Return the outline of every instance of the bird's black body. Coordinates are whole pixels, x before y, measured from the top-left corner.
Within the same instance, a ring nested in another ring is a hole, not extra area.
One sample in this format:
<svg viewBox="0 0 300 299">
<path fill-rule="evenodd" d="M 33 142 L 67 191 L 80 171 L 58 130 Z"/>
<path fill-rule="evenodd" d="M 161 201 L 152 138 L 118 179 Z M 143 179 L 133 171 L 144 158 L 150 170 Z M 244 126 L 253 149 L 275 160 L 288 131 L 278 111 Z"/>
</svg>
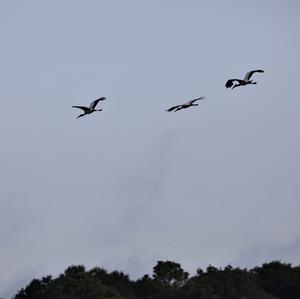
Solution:
<svg viewBox="0 0 300 299">
<path fill-rule="evenodd" d="M 240 86 L 244 86 L 250 84 L 257 84 L 257 82 L 254 82 L 251 80 L 250 79 L 253 74 L 257 72 L 260 73 L 264 73 L 264 71 L 262 70 L 254 70 L 249 72 L 245 75 L 244 79 L 229 79 L 226 83 L 224 87 L 233 89 Z M 234 83 L 237 82 L 236 84 Z"/>
<path fill-rule="evenodd" d="M 173 112 L 179 111 L 179 110 L 188 108 L 192 106 L 197 106 L 200 104 L 196 103 L 197 104 L 193 103 L 199 100 L 203 100 L 204 98 L 205 97 L 201 97 L 190 101 L 183 104 L 174 106 L 166 110 L 168 112 L 174 111 Z"/>
<path fill-rule="evenodd" d="M 92 102 L 91 103 L 89 107 L 81 106 L 72 106 L 73 108 L 77 108 L 82 110 L 85 112 L 81 114 L 76 118 L 79 118 L 88 114 L 90 114 L 96 111 L 102 111 L 102 109 L 95 109 L 97 105 L 100 102 L 98 101 L 102 101 L 106 99 L 105 97 L 100 97 L 102 98 L 97 99 Z"/>
</svg>

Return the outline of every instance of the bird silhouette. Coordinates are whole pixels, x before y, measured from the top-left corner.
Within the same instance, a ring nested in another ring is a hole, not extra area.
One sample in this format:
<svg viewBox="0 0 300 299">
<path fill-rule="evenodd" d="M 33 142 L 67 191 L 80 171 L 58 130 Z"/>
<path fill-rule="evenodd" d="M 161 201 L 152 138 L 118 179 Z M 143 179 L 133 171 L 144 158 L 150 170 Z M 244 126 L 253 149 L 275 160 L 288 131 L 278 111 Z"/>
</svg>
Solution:
<svg viewBox="0 0 300 299">
<path fill-rule="evenodd" d="M 195 104 L 193 103 L 199 100 L 203 100 L 205 98 L 203 97 L 199 97 L 201 98 L 194 99 L 183 104 L 174 106 L 166 110 L 168 112 L 174 111 L 173 112 L 179 111 L 179 110 L 188 108 L 192 106 L 197 106 L 200 104 L 196 103 Z"/>
<path fill-rule="evenodd" d="M 105 97 L 101 97 L 101 98 L 95 100 L 91 102 L 89 107 L 81 106 L 72 106 L 72 108 L 78 108 L 84 111 L 85 112 L 81 114 L 76 118 L 79 118 L 88 114 L 90 114 L 96 111 L 102 111 L 102 109 L 95 109 L 97 105 L 100 102 L 98 101 L 102 101 L 106 99 Z"/>
<path fill-rule="evenodd" d="M 228 88 L 233 87 L 230 89 L 233 89 L 239 86 L 244 86 L 250 84 L 257 84 L 257 82 L 254 82 L 251 80 L 250 79 L 254 73 L 258 72 L 259 73 L 264 73 L 264 71 L 262 70 L 252 70 L 254 71 L 250 71 L 245 75 L 244 79 L 230 79 L 226 82 L 225 87 Z M 237 82 L 235 85 L 235 81 Z"/>
</svg>

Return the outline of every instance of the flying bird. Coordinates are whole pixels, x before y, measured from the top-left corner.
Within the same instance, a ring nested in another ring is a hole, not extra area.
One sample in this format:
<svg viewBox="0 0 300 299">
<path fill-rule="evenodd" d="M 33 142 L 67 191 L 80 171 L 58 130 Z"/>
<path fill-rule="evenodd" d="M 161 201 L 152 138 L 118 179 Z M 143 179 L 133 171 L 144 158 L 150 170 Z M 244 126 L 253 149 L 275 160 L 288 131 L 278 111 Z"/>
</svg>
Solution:
<svg viewBox="0 0 300 299">
<path fill-rule="evenodd" d="M 239 86 L 244 86 L 250 84 L 257 84 L 257 82 L 254 82 L 251 80 L 250 79 L 254 73 L 264 73 L 264 71 L 262 70 L 252 70 L 254 71 L 249 71 L 245 76 L 243 80 L 241 79 L 230 79 L 225 83 L 226 88 L 228 88 L 232 87 L 232 89 L 233 89 Z M 234 83 L 235 81 L 237 82 L 236 84 Z"/>
<path fill-rule="evenodd" d="M 90 114 L 96 111 L 102 111 L 102 109 L 95 109 L 97 105 L 100 102 L 98 101 L 102 101 L 106 99 L 105 97 L 101 97 L 101 98 L 95 100 L 91 102 L 90 106 L 89 107 L 81 106 L 71 106 L 74 108 L 78 108 L 82 110 L 83 110 L 84 113 L 80 114 L 77 118 L 79 118 L 88 114 Z"/>
<path fill-rule="evenodd" d="M 171 112 L 171 111 L 175 112 L 180 110 L 183 109 L 188 108 L 192 106 L 197 106 L 200 104 L 196 103 L 195 104 L 193 103 L 199 100 L 203 100 L 204 98 L 205 97 L 201 97 L 196 99 L 195 99 L 187 102 L 183 104 L 174 106 L 166 110 L 167 112 Z"/>
</svg>

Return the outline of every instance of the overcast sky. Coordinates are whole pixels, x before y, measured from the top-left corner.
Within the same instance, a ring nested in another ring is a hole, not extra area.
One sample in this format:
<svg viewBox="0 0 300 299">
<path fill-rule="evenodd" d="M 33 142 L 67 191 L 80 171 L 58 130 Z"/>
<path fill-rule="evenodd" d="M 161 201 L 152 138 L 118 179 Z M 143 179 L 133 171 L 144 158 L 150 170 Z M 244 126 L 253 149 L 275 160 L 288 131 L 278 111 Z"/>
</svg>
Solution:
<svg viewBox="0 0 300 299">
<path fill-rule="evenodd" d="M 300 265 L 300 183 L 300 143 L 299 58 L 300 2 L 296 0 L 217 1 L 141 0 L 74 1 L 2 0 L 0 4 L 0 94 L 1 102 L 0 135 L 1 144 L 0 167 L 0 297 L 9 298 L 33 279 L 49 274 L 58 275 L 70 264 L 83 264 L 90 268 L 96 266 L 126 271 L 133 279 L 151 271 L 157 260 L 175 260 L 193 275 L 198 267 L 228 265 L 250 267 L 276 259 Z M 265 73 L 252 76 L 259 84 L 228 90 L 223 86 L 228 78 L 243 78 L 246 72 L 258 68 L 264 69 Z M 80 112 L 71 105 L 87 105 L 100 95 L 108 98 L 101 105 L 103 111 L 76 120 Z M 198 107 L 167 114 L 164 109 L 200 96 L 207 97 Z"/>
</svg>

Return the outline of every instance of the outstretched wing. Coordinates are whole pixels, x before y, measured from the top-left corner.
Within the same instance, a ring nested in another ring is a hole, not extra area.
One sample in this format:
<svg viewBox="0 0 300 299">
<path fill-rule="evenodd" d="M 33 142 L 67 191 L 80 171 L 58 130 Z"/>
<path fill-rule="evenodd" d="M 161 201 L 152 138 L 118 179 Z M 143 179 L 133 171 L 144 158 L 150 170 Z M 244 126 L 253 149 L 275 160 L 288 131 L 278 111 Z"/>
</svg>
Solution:
<svg viewBox="0 0 300 299">
<path fill-rule="evenodd" d="M 244 80 L 236 79 L 230 79 L 226 82 L 225 87 L 228 88 L 232 87 L 235 81 L 239 82 L 237 83 L 242 83 L 243 81 Z"/>
<path fill-rule="evenodd" d="M 176 105 L 178 106 L 174 106 L 166 110 L 168 112 L 174 111 L 174 112 L 181 109 L 179 108 L 183 105 Z"/>
<path fill-rule="evenodd" d="M 91 103 L 89 107 L 91 109 L 95 109 L 95 108 L 99 102 L 100 101 L 102 101 L 106 99 L 105 97 L 100 97 L 102 98 L 97 99 L 92 102 Z"/>
<path fill-rule="evenodd" d="M 245 76 L 244 81 L 249 81 L 252 75 L 257 72 L 260 73 L 264 73 L 264 71 L 262 70 L 252 70 L 254 71 L 249 71 Z"/>
<path fill-rule="evenodd" d="M 190 101 L 185 104 L 192 104 L 197 101 L 199 100 L 203 100 L 205 98 L 203 97 L 199 97 L 201 98 L 197 98 Z"/>
<path fill-rule="evenodd" d="M 72 106 L 72 108 L 78 108 L 84 111 L 85 112 L 89 111 L 90 109 L 88 107 L 80 106 Z"/>
</svg>

